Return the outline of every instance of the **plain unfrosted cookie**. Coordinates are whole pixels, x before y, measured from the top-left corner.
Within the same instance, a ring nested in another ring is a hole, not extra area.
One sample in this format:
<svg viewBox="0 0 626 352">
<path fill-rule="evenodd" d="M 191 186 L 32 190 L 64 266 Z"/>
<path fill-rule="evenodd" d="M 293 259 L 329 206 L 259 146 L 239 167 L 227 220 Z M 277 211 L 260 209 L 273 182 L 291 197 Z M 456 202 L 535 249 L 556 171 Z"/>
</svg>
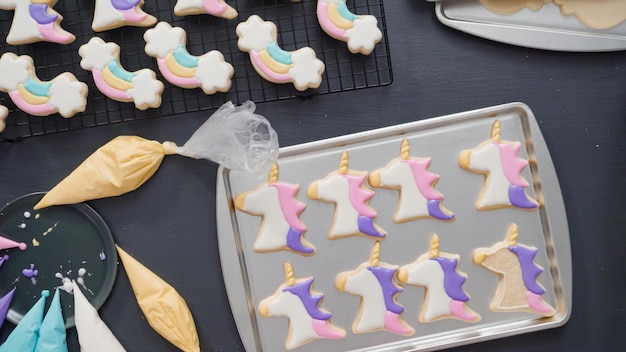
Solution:
<svg viewBox="0 0 626 352">
<path fill-rule="evenodd" d="M 346 0 L 318 0 L 317 5 L 317 17 L 321 27 L 327 34 L 336 39 L 346 42 L 350 52 L 355 53 L 360 53 L 366 55 L 370 54 L 374 49 L 376 44 L 382 40 L 382 33 L 378 27 L 377 18 L 371 15 L 357 15 L 352 13 L 346 5 Z"/>
<path fill-rule="evenodd" d="M 186 48 L 186 33 L 181 27 L 171 27 L 167 22 L 159 22 L 156 27 L 146 31 L 144 35 L 146 53 L 150 56 L 156 58 L 160 72 L 168 82 L 182 88 L 201 88 L 205 94 L 213 94 L 217 92 L 226 92 L 230 90 L 234 70 L 231 64 L 225 61 L 223 54 L 216 50 L 212 50 L 200 56 L 190 55 Z"/>
<path fill-rule="evenodd" d="M 379 187 L 387 189 L 398 190 L 399 194 L 398 206 L 394 215 L 394 221 L 400 223 L 425 218 L 432 218 L 445 221 L 449 221 L 455 219 L 455 214 L 446 209 L 441 203 L 443 199 L 443 195 L 433 188 L 439 179 L 439 175 L 432 173 L 428 170 L 432 158 L 418 158 L 410 156 L 410 148 L 408 140 L 404 138 L 401 143 L 400 157 L 393 160 L 385 167 L 371 172 L 368 179 L 369 183 L 372 187 Z"/>
<path fill-rule="evenodd" d="M 322 81 L 322 75 L 325 69 L 324 63 L 316 57 L 315 51 L 309 47 L 303 47 L 291 52 L 281 49 L 277 42 L 277 29 L 275 24 L 269 21 L 265 21 L 256 15 L 251 15 L 246 21 L 238 24 L 236 30 L 238 37 L 238 46 L 241 51 L 249 53 L 252 65 L 260 76 L 268 81 L 279 84 L 286 83 L 292 83 L 297 90 L 302 91 L 311 88 L 318 88 Z"/>
<path fill-rule="evenodd" d="M 13 45 L 19 45 L 42 41 L 66 44 L 73 42 L 75 40 L 75 36 L 61 28 L 60 23 L 63 17 L 53 9 L 58 0 L 0 0 L 0 9 L 7 10 L 15 10 L 14 17 L 6 39 L 7 43 Z"/>
<path fill-rule="evenodd" d="M 79 47 L 79 54 L 82 59 L 80 64 L 83 69 L 91 71 L 96 85 L 101 92 L 111 99 L 122 102 L 133 102 L 137 109 L 143 110 L 160 107 L 161 102 L 161 95 L 164 89 L 163 83 L 156 79 L 155 72 L 147 68 L 132 72 L 127 71 L 121 66 L 119 57 L 121 48 L 113 42 L 105 42 L 97 37 L 92 37 L 89 42 Z"/>
<path fill-rule="evenodd" d="M 273 295 L 262 300 L 259 304 L 258 310 L 262 317 L 273 317 L 286 316 L 289 320 L 288 336 L 284 347 L 289 350 L 299 347 L 314 340 L 322 338 L 329 339 L 340 339 L 346 336 L 345 330 L 333 325 L 330 320 L 333 314 L 319 307 L 325 295 L 312 290 L 314 278 L 295 279 L 293 268 L 290 262 L 284 262 L 285 283 L 279 286 Z"/>
<path fill-rule="evenodd" d="M 540 204 L 526 193 L 529 184 L 521 175 L 522 170 L 528 166 L 528 161 L 517 156 L 521 146 L 520 141 L 512 142 L 500 139 L 501 130 L 499 120 L 495 120 L 492 126 L 490 139 L 482 143 L 475 148 L 462 151 L 459 155 L 458 162 L 461 167 L 472 172 L 484 175 L 485 178 L 481 192 L 475 205 L 477 209 L 482 210 L 495 209 L 505 207 L 511 207 L 529 210 L 537 209 Z"/>
<path fill-rule="evenodd" d="M 490 306 L 491 310 L 498 312 L 524 311 L 548 317 L 555 314 L 555 310 L 543 300 L 542 296 L 546 291 L 537 280 L 538 276 L 545 270 L 534 262 L 538 249 L 536 248 L 517 243 L 519 226 L 512 224 L 508 230 L 506 239 L 487 248 L 477 248 L 473 253 L 473 260 L 475 264 L 480 265 L 500 276 L 500 280 Z"/>
<path fill-rule="evenodd" d="M 2 105 L 0 105 L 0 132 L 4 131 L 4 130 L 6 126 L 6 119 L 8 116 L 9 112 L 8 108 Z"/>
<path fill-rule="evenodd" d="M 489 10 L 495 13 L 505 15 L 510 15 L 518 12 L 524 9 L 524 8 L 528 8 L 533 11 L 537 11 L 543 7 L 543 5 L 551 1 L 552 0 L 480 0 L 481 4 Z"/>
<path fill-rule="evenodd" d="M 469 295 L 463 290 L 462 286 L 467 279 L 467 275 L 456 269 L 460 260 L 460 255 L 440 252 L 439 247 L 439 237 L 434 233 L 431 238 L 429 251 L 421 256 L 413 263 L 403 266 L 399 269 L 398 278 L 403 283 L 426 288 L 421 311 L 419 315 L 420 322 L 430 322 L 442 319 L 452 318 L 470 322 L 476 322 L 480 320 L 480 316 L 469 308 L 467 304 L 470 299 Z"/>
<path fill-rule="evenodd" d="M 299 216 L 305 210 L 306 205 L 296 199 L 299 189 L 299 185 L 282 182 L 278 181 L 279 172 L 278 164 L 274 163 L 269 175 L 268 181 L 259 185 L 256 189 L 240 194 L 235 199 L 235 208 L 249 214 L 262 217 L 262 219 L 253 249 L 258 252 L 266 252 L 282 250 L 287 250 L 304 255 L 311 255 L 315 253 L 315 247 L 302 236 L 307 230 L 306 225 L 300 221 Z"/>
<path fill-rule="evenodd" d="M 596 29 L 607 29 L 618 25 L 626 20 L 626 1 L 622 0 L 554 0 L 554 3 L 558 5 L 562 14 L 566 16 L 575 15 L 579 21 L 589 27 Z"/>
<path fill-rule="evenodd" d="M 201 14 L 209 14 L 217 17 L 221 17 L 227 19 L 232 19 L 236 18 L 238 14 L 236 10 L 225 2 L 225 0 L 177 0 L 176 4 L 174 8 L 174 13 L 178 16 L 183 16 Z"/>
<path fill-rule="evenodd" d="M 308 186 L 307 193 L 309 198 L 335 204 L 335 211 L 332 224 L 328 234 L 328 239 L 336 239 L 359 235 L 376 239 L 381 239 L 387 236 L 385 231 L 373 222 L 377 215 L 376 211 L 368 204 L 370 199 L 374 196 L 374 191 L 364 185 L 368 175 L 367 171 L 352 170 L 348 168 L 349 160 L 348 152 L 343 150 L 338 170 L 330 173 L 323 179 L 315 181 Z"/>
<path fill-rule="evenodd" d="M 380 242 L 376 241 L 374 245 L 368 262 L 363 263 L 354 270 L 340 273 L 335 277 L 335 286 L 339 291 L 361 296 L 360 306 L 352 326 L 353 333 L 358 334 L 384 330 L 397 334 L 407 336 L 414 334 L 415 330 L 404 321 L 401 315 L 405 309 L 395 300 L 403 289 L 396 283 L 399 266 L 380 261 Z"/>
<path fill-rule="evenodd" d="M 46 116 L 57 113 L 66 118 L 72 117 L 77 113 L 86 110 L 86 98 L 88 91 L 87 85 L 77 80 L 73 74 L 68 72 L 61 73 L 50 81 L 42 81 L 36 76 L 34 63 L 31 57 L 26 55 L 18 56 L 10 52 L 5 52 L 0 59 L 0 91 L 7 92 L 17 107 L 23 111 L 35 116 Z"/>
<path fill-rule="evenodd" d="M 156 23 L 156 18 L 144 12 L 141 7 L 144 4 L 144 0 L 95 0 L 95 9 L 92 24 L 92 29 L 96 32 L 100 32 L 125 26 L 148 27 Z"/>
</svg>

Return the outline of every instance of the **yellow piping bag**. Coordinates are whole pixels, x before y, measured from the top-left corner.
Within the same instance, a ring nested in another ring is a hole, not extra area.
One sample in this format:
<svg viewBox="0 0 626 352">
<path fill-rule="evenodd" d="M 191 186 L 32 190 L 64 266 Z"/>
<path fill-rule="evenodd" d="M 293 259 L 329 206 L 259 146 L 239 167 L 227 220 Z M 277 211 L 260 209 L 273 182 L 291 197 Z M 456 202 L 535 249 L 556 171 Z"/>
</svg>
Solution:
<svg viewBox="0 0 626 352">
<path fill-rule="evenodd" d="M 188 352 L 200 352 L 199 340 L 195 324 L 191 313 L 183 297 L 170 285 L 116 245 L 117 251 L 122 262 L 139 305 L 151 327 L 168 341 L 183 351 Z"/>
<path fill-rule="evenodd" d="M 249 101 L 236 108 L 230 101 L 223 105 L 202 125 L 198 128 L 184 145 L 179 147 L 173 142 L 162 143 L 136 136 L 119 136 L 101 147 L 92 154 L 69 175 L 47 193 L 35 206 L 36 210 L 54 205 L 73 204 L 95 199 L 118 196 L 135 190 L 148 180 L 158 169 L 165 155 L 177 154 L 198 159 L 207 159 L 218 163 L 229 169 L 238 170 L 257 175 L 266 174 L 278 156 L 278 142 L 277 135 L 265 117 L 254 113 L 255 107 L 254 103 Z"/>
</svg>

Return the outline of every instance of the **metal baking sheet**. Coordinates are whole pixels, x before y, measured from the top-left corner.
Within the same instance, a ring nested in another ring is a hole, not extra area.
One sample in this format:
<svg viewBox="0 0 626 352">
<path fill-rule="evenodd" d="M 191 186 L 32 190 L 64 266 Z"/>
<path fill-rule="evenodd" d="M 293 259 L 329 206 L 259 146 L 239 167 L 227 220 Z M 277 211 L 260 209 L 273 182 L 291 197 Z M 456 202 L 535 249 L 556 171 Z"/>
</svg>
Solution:
<svg viewBox="0 0 626 352">
<path fill-rule="evenodd" d="M 325 295 L 321 307 L 333 313 L 332 323 L 346 330 L 347 336 L 341 340 L 318 339 L 299 347 L 295 351 L 413 351 L 439 349 L 561 326 L 568 320 L 571 311 L 572 279 L 569 234 L 564 206 L 556 173 L 547 147 L 531 110 L 521 102 L 503 105 L 334 138 L 280 149 L 280 181 L 301 185 L 296 198 L 307 205 L 300 218 L 308 227 L 305 237 L 317 248 L 316 254 L 306 257 L 287 251 L 257 253 L 252 248 L 262 218 L 235 210 L 233 200 L 238 194 L 254 189 L 268 177 L 254 178 L 243 173 L 220 168 L 218 172 L 217 211 L 219 247 L 225 283 L 234 318 L 246 351 L 284 351 L 288 332 L 288 319 L 284 317 L 262 317 L 257 310 L 259 302 L 274 293 L 285 280 L 282 263 L 291 262 L 297 279 L 314 276 L 313 289 Z M 403 137 L 409 140 L 413 157 L 432 157 L 430 171 L 441 176 L 435 188 L 444 195 L 443 205 L 458 215 L 452 222 L 427 219 L 398 223 L 392 221 L 398 198 L 398 191 L 378 189 L 369 204 L 379 213 L 375 221 L 390 234 L 381 243 L 380 261 L 396 265 L 407 265 L 428 251 L 431 234 L 439 234 L 441 251 L 460 255 L 458 269 L 469 276 L 463 287 L 471 298 L 467 305 L 483 318 L 474 324 L 450 318 L 422 324 L 418 319 L 424 296 L 424 288 L 406 285 L 396 299 L 405 309 L 402 318 L 416 330 L 410 337 L 382 331 L 354 335 L 351 328 L 359 307 L 360 297 L 335 290 L 334 279 L 338 273 L 354 269 L 368 260 L 374 241 L 360 236 L 333 240 L 327 239 L 335 205 L 309 199 L 305 193 L 308 185 L 338 168 L 341 152 L 349 151 L 349 169 L 372 171 L 382 167 L 398 156 Z M 556 309 L 556 314 L 548 319 L 526 312 L 492 312 L 489 307 L 498 283 L 498 276 L 472 262 L 472 250 L 504 240 L 508 228 L 514 221 L 519 227 L 519 242 L 539 249 L 535 260 L 544 270 L 537 279 L 546 290 L 544 300 Z M 501 122 L 502 139 L 523 142 L 519 156 L 531 161 L 521 174 L 527 180 L 532 180 L 528 192 L 544 205 L 533 212 L 510 208 L 484 211 L 477 210 L 474 205 L 483 183 L 483 176 L 462 169 L 457 162 L 459 151 L 475 147 L 488 138 L 495 118 Z"/>
<path fill-rule="evenodd" d="M 444 24 L 451 27 L 477 36 L 505 43 L 534 48 L 561 51 L 593 52 L 626 50 L 626 22 L 605 30 L 599 30 L 588 27 L 583 24 L 574 16 L 566 16 L 562 15 L 557 5 L 551 2 L 546 4 L 536 12 L 526 9 L 511 15 L 499 15 L 489 11 L 477 0 L 447 0 L 437 2 L 435 10 L 438 19 Z"/>
</svg>

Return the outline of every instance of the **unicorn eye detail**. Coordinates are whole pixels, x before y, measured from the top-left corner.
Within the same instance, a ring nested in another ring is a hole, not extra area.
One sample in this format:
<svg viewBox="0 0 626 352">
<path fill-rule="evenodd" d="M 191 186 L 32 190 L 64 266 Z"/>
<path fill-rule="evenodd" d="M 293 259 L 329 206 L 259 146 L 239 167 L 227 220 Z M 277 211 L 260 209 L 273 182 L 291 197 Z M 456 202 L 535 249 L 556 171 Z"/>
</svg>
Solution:
<svg viewBox="0 0 626 352">
<path fill-rule="evenodd" d="M 538 248 L 528 246 L 518 243 L 519 229 L 514 222 L 510 227 L 505 240 L 497 243 L 487 248 L 478 248 L 473 253 L 474 264 L 480 265 L 499 275 L 500 280 L 490 306 L 491 310 L 499 312 L 524 311 L 548 317 L 555 315 L 555 309 L 543 300 L 543 296 L 546 292 L 537 279 L 544 269 L 535 263 L 535 258 L 538 252 Z"/>
<path fill-rule="evenodd" d="M 408 140 L 404 138 L 401 143 L 400 157 L 393 160 L 385 167 L 371 172 L 368 179 L 369 183 L 372 187 L 377 187 L 399 191 L 398 203 L 394 217 L 394 221 L 398 223 L 427 218 L 445 221 L 452 221 L 457 216 L 442 205 L 443 195 L 433 187 L 439 179 L 439 175 L 433 173 L 428 170 L 431 162 L 431 158 L 416 158 L 410 156 L 410 148 Z"/>
<path fill-rule="evenodd" d="M 292 251 L 305 256 L 315 254 L 316 250 L 314 246 L 303 237 L 307 229 L 306 225 L 300 221 L 299 217 L 306 207 L 304 203 L 298 201 L 296 197 L 299 190 L 299 185 L 286 183 L 278 181 L 279 171 L 278 164 L 274 163 L 270 172 L 268 181 L 260 185 L 255 189 L 238 195 L 234 200 L 235 208 L 251 215 L 263 217 L 261 223 L 253 249 L 258 252 L 268 252 L 284 250 Z"/>
<path fill-rule="evenodd" d="M 522 146 L 520 142 L 505 141 L 500 138 L 501 130 L 500 123 L 497 119 L 492 126 L 490 139 L 482 143 L 475 148 L 462 151 L 459 155 L 458 161 L 460 166 L 465 169 L 485 176 L 482 190 L 475 205 L 477 209 L 482 210 L 498 209 L 504 207 L 510 207 L 528 210 L 534 210 L 540 206 L 539 202 L 527 194 L 529 183 L 521 176 L 521 172 L 528 166 L 528 161 L 517 156 Z"/>
<path fill-rule="evenodd" d="M 333 314 L 319 307 L 325 295 L 312 290 L 314 278 L 296 279 L 291 263 L 284 262 L 285 283 L 279 286 L 273 295 L 262 300 L 259 304 L 258 311 L 264 317 L 271 317 L 286 316 L 289 320 L 288 336 L 285 345 L 287 350 L 294 349 L 314 340 L 322 338 L 327 339 L 340 339 L 346 336 L 345 330 L 332 324 L 330 320 Z"/>
</svg>

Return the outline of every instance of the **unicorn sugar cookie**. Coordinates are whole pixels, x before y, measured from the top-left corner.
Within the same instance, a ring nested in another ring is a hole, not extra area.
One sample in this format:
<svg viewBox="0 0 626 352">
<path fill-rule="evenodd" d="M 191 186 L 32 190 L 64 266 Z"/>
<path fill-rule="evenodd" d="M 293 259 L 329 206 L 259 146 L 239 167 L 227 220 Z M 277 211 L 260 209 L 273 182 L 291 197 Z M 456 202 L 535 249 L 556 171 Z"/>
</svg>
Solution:
<svg viewBox="0 0 626 352">
<path fill-rule="evenodd" d="M 289 328 L 285 348 L 289 350 L 299 347 L 316 339 L 340 339 L 346 336 L 346 331 L 330 323 L 331 313 L 319 307 L 324 295 L 311 290 L 314 278 L 296 279 L 292 266 L 289 262 L 284 262 L 285 283 L 279 286 L 273 295 L 264 299 L 259 303 L 258 310 L 263 317 L 273 317 L 286 316 L 289 320 Z"/>
<path fill-rule="evenodd" d="M 95 83 L 99 90 L 108 97 L 119 102 L 134 102 L 136 108 L 142 110 L 159 107 L 161 103 L 161 97 L 164 87 L 163 83 L 156 79 L 156 74 L 151 69 L 143 69 L 133 72 L 126 71 L 121 65 L 119 59 L 120 47 L 112 42 L 105 42 L 97 37 L 92 37 L 87 44 L 82 45 L 79 49 L 79 54 L 82 59 L 80 64 L 83 69 L 91 71 Z"/>
<path fill-rule="evenodd" d="M 311 255 L 315 253 L 315 247 L 302 236 L 308 228 L 300 221 L 299 216 L 307 206 L 296 199 L 299 189 L 299 185 L 286 183 L 278 181 L 279 170 L 277 163 L 274 163 L 267 182 L 260 185 L 255 189 L 238 195 L 235 199 L 235 207 L 239 210 L 252 215 L 261 216 L 262 220 L 253 249 L 258 252 L 263 252 L 283 250 L 289 250 L 304 255 Z"/>
<path fill-rule="evenodd" d="M 370 54 L 374 50 L 375 46 L 382 38 L 382 33 L 378 27 L 376 17 L 371 15 L 356 15 L 351 12 L 346 5 L 346 0 L 318 0 L 317 5 L 317 16 L 320 26 L 327 34 L 336 39 L 346 42 L 350 53 L 360 53 L 366 55 Z"/>
<path fill-rule="evenodd" d="M 457 269 L 460 255 L 439 252 L 439 237 L 434 233 L 431 238 L 429 251 L 419 257 L 415 262 L 401 267 L 398 274 L 400 282 L 412 285 L 425 287 L 426 291 L 423 304 L 419 317 L 420 322 L 430 322 L 447 318 L 453 318 L 470 322 L 476 322 L 480 320 L 480 316 L 467 307 L 467 303 L 470 298 L 462 287 L 468 277 Z"/>
<path fill-rule="evenodd" d="M 396 297 L 403 289 L 395 283 L 397 277 L 398 267 L 379 261 L 380 253 L 380 243 L 378 240 L 373 247 L 369 261 L 362 264 L 354 270 L 340 273 L 335 277 L 335 286 L 339 291 L 361 296 L 360 306 L 351 330 L 356 334 L 384 330 L 401 335 L 410 336 L 416 331 L 404 321 L 401 316 L 405 309 L 396 302 Z"/>
<path fill-rule="evenodd" d="M 369 206 L 368 201 L 374 196 L 374 192 L 363 184 L 369 174 L 365 171 L 348 170 L 349 157 L 347 151 L 342 151 L 339 169 L 330 173 L 323 179 L 315 181 L 308 186 L 307 193 L 309 198 L 322 201 L 335 203 L 334 219 L 328 234 L 329 240 L 358 235 L 376 239 L 384 239 L 387 235 L 385 231 L 373 222 L 377 214 L 375 210 Z"/>
<path fill-rule="evenodd" d="M 189 54 L 185 46 L 186 40 L 186 33 L 181 27 L 171 27 L 167 22 L 159 22 L 155 28 L 147 30 L 143 36 L 146 42 L 145 51 L 150 56 L 156 58 L 160 72 L 168 82 L 182 88 L 201 88 L 205 94 L 213 94 L 217 92 L 227 92 L 231 87 L 231 81 L 234 71 L 232 65 L 225 61 L 223 54 L 216 50 L 212 50 L 200 56 L 196 56 Z"/>
<path fill-rule="evenodd" d="M 542 296 L 546 291 L 537 281 L 537 277 L 543 272 L 543 268 L 537 265 L 534 260 L 539 249 L 517 243 L 518 233 L 518 227 L 514 222 L 509 228 L 506 239 L 487 248 L 479 248 L 473 251 L 473 260 L 475 264 L 480 265 L 499 275 L 500 279 L 496 292 L 490 306 L 491 310 L 498 312 L 505 312 L 524 311 L 549 317 L 555 314 L 555 309 L 545 302 Z"/>
<path fill-rule="evenodd" d="M 292 83 L 297 90 L 303 91 L 309 88 L 316 88 L 320 86 L 325 66 L 323 62 L 317 58 L 314 50 L 309 47 L 304 47 L 291 52 L 285 51 L 278 46 L 276 25 L 270 21 L 265 21 L 256 15 L 252 15 L 244 22 L 239 23 L 235 29 L 238 36 L 238 46 L 241 51 L 248 52 L 253 66 L 259 75 L 272 83 Z"/>
<path fill-rule="evenodd" d="M 19 45 L 42 41 L 64 44 L 72 43 L 75 39 L 75 36 L 61 28 L 60 23 L 63 18 L 60 14 L 52 9 L 58 0 L 0 0 L 0 9 L 7 10 L 15 10 L 14 17 L 5 42 L 12 45 Z"/>
<path fill-rule="evenodd" d="M 66 118 L 70 118 L 77 113 L 85 110 L 88 90 L 87 85 L 77 80 L 73 74 L 68 72 L 61 73 L 50 81 L 42 81 L 35 75 L 35 68 L 32 58 L 26 55 L 18 56 L 10 52 L 5 52 L 0 59 L 0 91 L 7 92 L 17 107 L 23 111 L 35 116 L 46 116 L 57 113 Z"/>
<path fill-rule="evenodd" d="M 485 175 L 482 192 L 480 194 L 476 203 L 476 208 L 480 210 L 486 210 L 504 207 L 514 207 L 529 210 L 539 207 L 539 203 L 526 194 L 529 184 L 521 175 L 521 171 L 528 166 L 528 161 L 518 157 L 518 153 L 521 147 L 520 141 L 512 142 L 500 139 L 500 123 L 498 119 L 492 125 L 491 138 L 475 148 L 462 151 L 459 156 L 458 161 L 460 166 L 469 171 Z"/>
<path fill-rule="evenodd" d="M 410 156 L 410 148 L 408 140 L 404 138 L 401 143 L 400 157 L 393 160 L 385 167 L 371 172 L 368 179 L 369 183 L 372 187 L 391 189 L 399 191 L 398 205 L 394 217 L 394 221 L 399 223 L 424 218 L 431 218 L 446 221 L 453 220 L 456 215 L 442 206 L 443 195 L 433 188 L 437 182 L 440 176 L 428 171 L 432 158 L 416 158 Z"/>
<path fill-rule="evenodd" d="M 225 0 L 177 0 L 176 4 L 174 8 L 174 13 L 178 16 L 183 16 L 201 14 L 209 14 L 217 17 L 221 17 L 227 19 L 232 19 L 236 18 L 238 14 L 236 10 L 225 2 Z"/>
<path fill-rule="evenodd" d="M 156 21 L 156 17 L 146 14 L 141 8 L 144 2 L 143 0 L 95 0 L 95 9 L 92 24 L 92 29 L 96 32 L 100 32 L 125 26 L 130 26 L 145 27 L 152 26 Z"/>
<path fill-rule="evenodd" d="M 544 4 L 548 3 L 553 0 L 509 0 L 505 1 L 499 0 L 480 0 L 481 4 L 486 8 L 492 12 L 503 15 L 510 15 L 518 12 L 526 8 L 527 8 L 533 11 L 537 11 L 542 8 Z"/>
<path fill-rule="evenodd" d="M 9 111 L 8 108 L 2 105 L 0 105 L 0 132 L 4 131 L 4 130 L 6 126 L 6 119 L 8 116 Z"/>
</svg>

